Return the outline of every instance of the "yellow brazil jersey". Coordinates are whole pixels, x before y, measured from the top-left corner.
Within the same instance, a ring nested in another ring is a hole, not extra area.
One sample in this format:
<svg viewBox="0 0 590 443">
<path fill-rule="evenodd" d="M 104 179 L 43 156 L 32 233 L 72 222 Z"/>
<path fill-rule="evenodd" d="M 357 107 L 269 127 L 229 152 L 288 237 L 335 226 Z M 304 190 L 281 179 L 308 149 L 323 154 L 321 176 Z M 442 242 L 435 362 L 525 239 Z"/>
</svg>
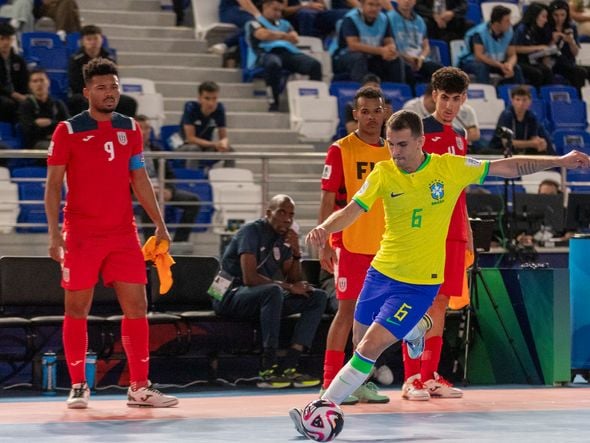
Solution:
<svg viewBox="0 0 590 443">
<path fill-rule="evenodd" d="M 445 242 L 452 213 L 456 202 L 462 190 L 469 184 L 484 182 L 490 162 L 446 154 L 441 156 L 436 154 L 426 154 L 426 159 L 417 171 L 410 173 L 400 170 L 392 160 L 379 162 L 353 198 L 363 209 L 368 210 L 378 198 L 382 198 L 385 212 L 386 229 L 378 252 L 371 264 L 375 269 L 391 278 L 404 282 L 416 284 L 439 284 L 444 280 Z"/>
</svg>

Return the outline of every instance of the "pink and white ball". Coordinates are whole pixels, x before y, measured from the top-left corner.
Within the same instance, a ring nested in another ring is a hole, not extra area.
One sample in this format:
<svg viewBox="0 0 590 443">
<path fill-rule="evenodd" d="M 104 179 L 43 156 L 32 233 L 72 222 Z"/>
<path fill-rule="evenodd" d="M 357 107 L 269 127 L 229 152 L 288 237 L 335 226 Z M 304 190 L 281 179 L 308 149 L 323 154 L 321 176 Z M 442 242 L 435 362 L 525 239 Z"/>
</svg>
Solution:
<svg viewBox="0 0 590 443">
<path fill-rule="evenodd" d="M 319 399 L 308 404 L 302 411 L 302 418 L 303 426 L 306 436 L 315 441 L 324 442 L 333 441 L 343 429 L 344 421 L 343 413 L 339 406 L 329 400 Z"/>
</svg>

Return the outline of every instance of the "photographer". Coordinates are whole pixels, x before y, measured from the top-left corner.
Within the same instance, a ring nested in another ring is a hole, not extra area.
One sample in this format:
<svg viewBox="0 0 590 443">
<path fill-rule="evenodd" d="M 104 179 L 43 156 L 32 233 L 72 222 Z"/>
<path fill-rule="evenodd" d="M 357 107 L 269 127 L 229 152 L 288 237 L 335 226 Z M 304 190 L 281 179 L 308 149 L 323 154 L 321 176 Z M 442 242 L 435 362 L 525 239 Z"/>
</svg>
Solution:
<svg viewBox="0 0 590 443">
<path fill-rule="evenodd" d="M 503 140 L 511 138 L 514 154 L 523 154 L 534 155 L 538 154 L 555 155 L 552 143 L 544 128 L 532 111 L 529 109 L 532 103 L 532 96 L 528 86 L 517 86 L 511 90 L 511 106 L 503 111 L 500 115 L 496 127 L 496 132 L 490 143 L 488 152 L 480 152 L 483 154 L 496 154 L 504 152 L 504 147 Z"/>
</svg>

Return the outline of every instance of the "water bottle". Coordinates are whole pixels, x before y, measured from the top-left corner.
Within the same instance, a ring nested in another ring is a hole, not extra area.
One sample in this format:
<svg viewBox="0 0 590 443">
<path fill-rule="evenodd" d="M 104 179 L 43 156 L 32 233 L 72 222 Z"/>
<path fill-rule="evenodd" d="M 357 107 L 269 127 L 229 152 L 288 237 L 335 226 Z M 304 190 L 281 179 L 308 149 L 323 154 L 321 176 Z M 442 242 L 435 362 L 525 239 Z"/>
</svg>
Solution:
<svg viewBox="0 0 590 443">
<path fill-rule="evenodd" d="M 41 360 L 42 368 L 42 391 L 44 395 L 56 395 L 56 377 L 57 357 L 55 353 L 50 351 L 44 353 Z"/>
<path fill-rule="evenodd" d="M 86 355 L 85 364 L 85 369 L 86 381 L 87 385 L 90 390 L 94 390 L 96 379 L 96 371 L 97 355 L 94 351 L 89 350 Z"/>
</svg>

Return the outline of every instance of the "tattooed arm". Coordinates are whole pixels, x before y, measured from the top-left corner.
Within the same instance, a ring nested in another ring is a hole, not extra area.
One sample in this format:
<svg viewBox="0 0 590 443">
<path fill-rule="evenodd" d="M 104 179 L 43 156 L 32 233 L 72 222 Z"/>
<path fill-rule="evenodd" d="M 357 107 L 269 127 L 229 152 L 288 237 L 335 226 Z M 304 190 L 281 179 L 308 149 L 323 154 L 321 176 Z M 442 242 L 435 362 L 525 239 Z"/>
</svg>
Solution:
<svg viewBox="0 0 590 443">
<path fill-rule="evenodd" d="M 590 168 L 590 160 L 587 154 L 574 150 L 563 156 L 519 156 L 491 161 L 489 171 L 489 175 L 510 178 L 517 177 L 556 167 L 564 167 L 568 169 Z"/>
</svg>

